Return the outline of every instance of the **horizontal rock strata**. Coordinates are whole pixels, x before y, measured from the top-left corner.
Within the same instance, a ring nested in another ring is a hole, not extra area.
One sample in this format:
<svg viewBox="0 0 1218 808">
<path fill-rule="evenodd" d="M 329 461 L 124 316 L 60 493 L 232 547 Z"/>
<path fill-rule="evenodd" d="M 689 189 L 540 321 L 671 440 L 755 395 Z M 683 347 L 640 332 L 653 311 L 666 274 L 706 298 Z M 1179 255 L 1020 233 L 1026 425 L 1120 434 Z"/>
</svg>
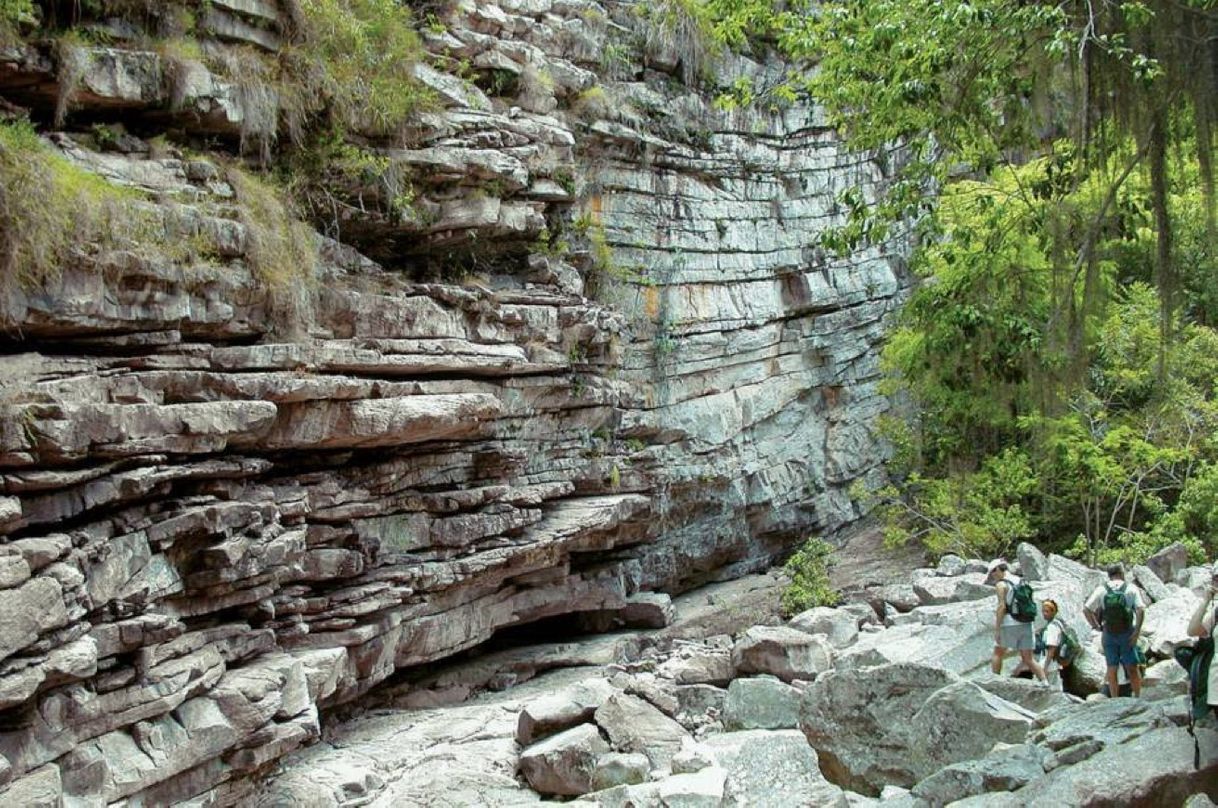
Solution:
<svg viewBox="0 0 1218 808">
<path fill-rule="evenodd" d="M 101 140 L 88 126 L 127 122 L 133 132 L 189 131 L 222 144 L 275 147 L 277 104 L 213 69 L 235 46 L 275 54 L 289 34 L 277 3 L 213 1 L 196 23 L 208 60 L 153 50 L 122 21 L 98 21 L 107 33 L 63 50 L 37 40 L 0 48 L 0 97 L 45 119 L 66 111 L 66 130 L 44 139 L 67 163 L 121 188 L 147 233 L 118 245 L 82 244 L 58 271 L 34 284 L 7 283 L 0 304 L 0 535 L 0 802 L 47 794 L 79 804 L 234 803 L 244 778 L 319 736 L 319 710 L 353 700 L 397 672 L 474 648 L 505 628 L 582 612 L 599 624 L 666 619 L 638 593 L 680 590 L 765 567 L 814 530 L 830 536 L 859 517 L 848 487 L 879 471 L 877 342 L 902 293 L 899 258 L 881 247 L 835 262 L 813 247 L 817 232 L 839 219 L 836 194 L 884 181 L 880 164 L 844 151 L 808 109 L 724 113 L 709 104 L 715 88 L 690 88 L 671 49 L 632 50 L 611 71 L 604 54 L 637 36 L 633 6 L 569 0 L 464 3 L 422 34 L 430 57 L 415 72 L 439 99 L 406 149 L 373 144 L 380 159 L 411 177 L 417 200 L 409 216 L 388 215 L 379 187 L 334 186 L 342 211 L 328 237 L 313 233 L 318 265 L 288 282 L 268 280 L 258 267 L 261 233 L 226 158 L 127 136 Z M 728 56 L 724 76 L 772 77 L 778 68 Z M 568 236 L 566 252 L 546 247 L 543 230 Z M 67 89 L 62 68 L 69 55 L 80 79 Z M 520 77 L 495 93 L 488 76 Z M 454 76 L 457 63 L 471 64 L 474 82 Z M 596 86 L 607 103 L 580 96 Z"/>
</svg>

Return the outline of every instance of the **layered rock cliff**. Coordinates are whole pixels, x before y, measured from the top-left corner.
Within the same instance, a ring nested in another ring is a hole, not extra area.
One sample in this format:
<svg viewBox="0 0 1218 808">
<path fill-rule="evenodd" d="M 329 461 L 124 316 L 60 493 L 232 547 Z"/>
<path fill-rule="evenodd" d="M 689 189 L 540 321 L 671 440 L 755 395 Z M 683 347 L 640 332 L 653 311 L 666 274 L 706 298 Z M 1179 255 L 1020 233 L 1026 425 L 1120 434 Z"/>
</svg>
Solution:
<svg viewBox="0 0 1218 808">
<path fill-rule="evenodd" d="M 683 42 L 634 5 L 573 0 L 478 1 L 431 13 L 421 33 L 429 56 L 412 69 L 433 100 L 404 146 L 366 138 L 378 179 L 331 176 L 332 216 L 312 218 L 321 232 L 302 236 L 237 155 L 278 164 L 281 98 L 216 65 L 250 52 L 277 54 L 292 40 L 287 8 L 268 0 L 212 0 L 191 21 L 203 55 L 150 46 L 139 16 L 87 19 L 92 36 L 67 42 L 26 31 L 0 49 L 0 97 L 33 113 L 57 170 L 100 179 L 108 225 L 129 225 L 120 239 L 78 242 L 50 273 L 6 280 L 2 314 L 0 495 L 0 799 L 12 804 L 231 803 L 234 783 L 319 735 L 319 710 L 354 699 L 396 672 L 477 646 L 502 629 L 566 614 L 627 621 L 639 592 L 673 592 L 768 566 L 812 532 L 831 537 L 860 516 L 848 488 L 879 469 L 877 344 L 903 290 L 898 249 L 832 260 L 815 248 L 816 233 L 838 219 L 838 192 L 883 182 L 882 164 L 847 152 L 808 108 L 720 111 Z M 782 67 L 724 55 L 718 82 L 770 81 Z"/>
</svg>

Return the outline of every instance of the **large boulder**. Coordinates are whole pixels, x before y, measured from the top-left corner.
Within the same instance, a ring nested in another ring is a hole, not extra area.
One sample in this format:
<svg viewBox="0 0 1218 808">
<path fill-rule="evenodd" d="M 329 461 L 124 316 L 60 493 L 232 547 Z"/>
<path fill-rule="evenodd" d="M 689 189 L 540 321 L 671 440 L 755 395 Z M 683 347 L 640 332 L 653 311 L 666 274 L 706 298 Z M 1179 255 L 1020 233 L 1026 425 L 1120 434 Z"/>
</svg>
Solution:
<svg viewBox="0 0 1218 808">
<path fill-rule="evenodd" d="M 564 796 L 577 796 L 590 792 L 593 787 L 593 776 L 599 757 L 610 749 L 594 725 L 583 724 L 553 736 L 529 747 L 522 752 L 520 758 L 520 769 L 532 788 L 541 794 Z"/>
<path fill-rule="evenodd" d="M 890 584 L 873 589 L 876 598 L 898 612 L 906 612 L 920 605 L 921 601 L 911 584 Z"/>
<path fill-rule="evenodd" d="M 1156 701 L 1174 698 L 1188 693 L 1188 672 L 1173 659 L 1166 659 L 1158 662 L 1148 667 L 1143 676 L 1142 685 L 1142 694 L 1145 699 Z"/>
<path fill-rule="evenodd" d="M 1043 581 L 1049 578 L 1049 566 L 1047 557 L 1036 546 L 1026 542 L 1021 542 L 1016 549 L 1016 556 L 1022 576 L 1029 581 Z"/>
<path fill-rule="evenodd" d="M 1146 565 L 1137 565 L 1132 568 L 1130 574 L 1131 580 L 1139 586 L 1152 602 L 1163 600 L 1170 596 L 1170 591 L 1166 584 Z"/>
<path fill-rule="evenodd" d="M 725 648 L 714 648 L 703 645 L 693 646 L 681 646 L 667 659 L 658 666 L 656 672 L 659 676 L 670 679 L 678 684 L 708 684 L 723 686 L 733 679 L 735 671 L 730 650 Z"/>
<path fill-rule="evenodd" d="M 1180 805 L 1192 794 L 1199 792 L 1218 793 L 1218 734 L 1208 729 L 1198 729 L 1197 733 L 1202 759 L 1198 770 L 1193 767 L 1194 744 L 1186 729 L 1172 726 L 1154 729 L 1122 743 L 1109 743 L 1091 757 L 1074 765 L 1057 768 L 1046 777 L 1030 784 L 1015 793 L 1023 805 L 1116 806 L 1159 806 Z"/>
<path fill-rule="evenodd" d="M 716 766 L 710 766 L 696 772 L 672 775 L 659 782 L 657 793 L 659 804 L 667 808 L 718 808 L 724 804 L 726 773 L 723 769 Z"/>
<path fill-rule="evenodd" d="M 857 669 L 886 664 L 909 663 L 934 667 L 964 675 L 987 671 L 993 648 L 993 611 L 983 603 L 964 602 L 918 608 L 897 617 L 900 623 L 883 631 L 861 634 L 856 644 L 838 652 L 835 664 L 838 669 Z"/>
<path fill-rule="evenodd" d="M 961 576 L 924 578 L 914 583 L 913 588 L 922 605 L 940 605 L 953 602 L 977 600 L 994 595 L 995 589 L 987 584 L 985 575 L 977 573 L 970 573 Z"/>
<path fill-rule="evenodd" d="M 1057 554 L 1050 554 L 1047 559 L 1044 580 L 1065 586 L 1079 597 L 1078 603 L 1080 608 L 1083 600 L 1091 592 L 1107 580 L 1106 575 L 1102 572 Z M 1058 602 L 1064 608 L 1066 604 Z"/>
<path fill-rule="evenodd" d="M 1150 653 L 1157 657 L 1169 657 L 1176 646 L 1190 640 L 1186 630 L 1191 617 L 1200 604 L 1200 599 L 1190 590 L 1183 588 L 1175 588 L 1168 597 L 1152 604 L 1146 609 L 1142 632 Z"/>
<path fill-rule="evenodd" d="M 801 733 L 795 730 L 757 731 L 727 733 L 709 737 L 702 743 L 718 765 L 727 772 L 724 806 L 765 806 L 769 808 L 801 808 L 805 806 L 833 806 L 847 808 L 842 790 L 828 781 L 819 766 L 816 752 L 809 746 Z"/>
<path fill-rule="evenodd" d="M 1054 687 L 1047 687 L 1032 679 L 1016 678 L 1009 676 L 998 676 L 991 674 L 985 674 L 971 680 L 986 691 L 1033 713 L 1042 713 L 1054 708 L 1076 703 L 1077 699 Z"/>
<path fill-rule="evenodd" d="M 646 755 L 655 768 L 666 768 L 671 758 L 681 747 L 682 741 L 688 734 L 681 725 L 649 703 L 635 696 L 620 693 L 612 696 L 594 712 L 595 722 L 606 732 L 614 750 L 622 752 L 637 752 Z"/>
<path fill-rule="evenodd" d="M 964 574 L 967 570 L 967 562 L 959 556 L 954 554 L 946 554 L 940 558 L 936 567 L 936 571 L 938 575 L 946 577 L 954 577 Z"/>
<path fill-rule="evenodd" d="M 1032 734 L 1030 740 L 1061 757 L 1071 749 L 1092 750 L 1125 743 L 1151 731 L 1169 726 L 1172 722 L 1161 705 L 1141 699 L 1114 698 L 1065 706 L 1051 710 L 1040 718 L 1041 728 Z"/>
<path fill-rule="evenodd" d="M 911 754 L 909 764 L 914 774 L 923 777 L 945 765 L 976 757 L 980 751 L 987 750 L 997 742 L 1016 744 L 1024 742 L 1035 718 L 1035 714 L 984 689 L 974 682 L 966 681 L 948 685 L 933 694 L 906 725 Z"/>
<path fill-rule="evenodd" d="M 797 679 L 812 679 L 832 666 L 832 648 L 826 639 L 819 635 L 810 635 L 793 628 L 776 626 L 758 626 L 746 630 L 733 646 L 732 659 L 738 674 L 770 674 L 786 681 Z"/>
<path fill-rule="evenodd" d="M 833 647 L 839 649 L 851 645 L 859 636 L 859 621 L 856 614 L 845 609 L 822 607 L 815 608 L 802 612 L 791 619 L 790 627 L 812 635 L 821 634 L 826 636 Z"/>
<path fill-rule="evenodd" d="M 601 790 L 621 785 L 633 785 L 646 781 L 650 770 L 650 762 L 646 756 L 640 753 L 617 753 L 611 752 L 601 756 L 596 762 L 591 781 L 593 790 Z"/>
<path fill-rule="evenodd" d="M 978 794 L 1013 791 L 1045 776 L 1043 765 L 1044 751 L 1037 747 L 1027 744 L 997 746 L 983 757 L 951 764 L 941 769 L 920 782 L 912 790 L 913 795 L 929 802 L 931 806 L 942 806 Z"/>
<path fill-rule="evenodd" d="M 557 693 L 544 696 L 529 702 L 521 710 L 517 725 L 516 740 L 523 746 L 527 746 L 542 738 L 591 720 L 595 709 L 614 692 L 611 686 L 605 679 L 595 678 Z"/>
<path fill-rule="evenodd" d="M 1146 566 L 1162 581 L 1167 582 L 1175 581 L 1177 575 L 1188 566 L 1188 550 L 1183 544 L 1176 542 L 1152 555 L 1146 562 Z"/>
<path fill-rule="evenodd" d="M 904 663 L 878 666 L 863 672 L 835 670 L 822 675 L 805 691 L 801 704 L 800 726 L 808 741 L 820 757 L 821 769 L 832 782 L 854 791 L 875 795 L 887 784 L 909 787 L 940 766 L 918 766 L 912 758 L 910 731 L 913 717 L 934 693 L 962 680 L 948 671 L 923 665 Z"/>
<path fill-rule="evenodd" d="M 721 719 L 726 730 L 781 729 L 797 728 L 799 724 L 800 691 L 776 679 L 768 677 L 739 678 L 730 683 Z"/>
</svg>

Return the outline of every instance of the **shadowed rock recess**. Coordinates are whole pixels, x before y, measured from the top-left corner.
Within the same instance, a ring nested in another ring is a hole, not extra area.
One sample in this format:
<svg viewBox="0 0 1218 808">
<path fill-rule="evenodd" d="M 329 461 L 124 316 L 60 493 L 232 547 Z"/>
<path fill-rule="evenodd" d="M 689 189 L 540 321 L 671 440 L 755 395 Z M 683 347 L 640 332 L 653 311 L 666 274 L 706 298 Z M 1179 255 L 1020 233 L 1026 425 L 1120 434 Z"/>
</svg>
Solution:
<svg viewBox="0 0 1218 808">
<path fill-rule="evenodd" d="M 253 774 L 319 736 L 319 711 L 357 698 L 395 673 L 476 647 L 504 628 L 589 611 L 602 623 L 656 619 L 643 592 L 675 592 L 764 568 L 812 533 L 833 537 L 860 516 L 847 488 L 879 472 L 877 350 L 885 320 L 904 296 L 899 249 L 869 251 L 835 262 L 814 248 L 816 234 L 839 218 L 838 193 L 883 182 L 882 163 L 846 152 L 810 109 L 723 112 L 711 106 L 717 88 L 690 80 L 677 43 L 653 36 L 637 5 L 565 0 L 464 1 L 429 18 L 415 75 L 435 100 L 412 124 L 408 149 L 356 137 L 410 199 L 391 214 L 384 185 L 332 177 L 332 215 L 314 218 L 317 262 L 290 260 L 287 279 L 266 271 L 269 225 L 234 166 L 242 149 L 278 166 L 287 150 L 274 96 L 208 66 L 252 52 L 274 57 L 290 38 L 285 12 L 272 0 L 211 0 L 193 23 L 203 56 L 149 45 L 138 20 L 101 20 L 75 45 L 29 37 L 0 47 L 0 97 L 41 121 L 42 147 L 114 188 L 109 217 L 140 220 L 137 234 L 119 242 L 79 242 L 49 274 L 4 286 L 0 394 L 0 802 L 7 804 L 233 804 Z M 782 66 L 724 56 L 716 81 L 774 81 Z"/>
</svg>

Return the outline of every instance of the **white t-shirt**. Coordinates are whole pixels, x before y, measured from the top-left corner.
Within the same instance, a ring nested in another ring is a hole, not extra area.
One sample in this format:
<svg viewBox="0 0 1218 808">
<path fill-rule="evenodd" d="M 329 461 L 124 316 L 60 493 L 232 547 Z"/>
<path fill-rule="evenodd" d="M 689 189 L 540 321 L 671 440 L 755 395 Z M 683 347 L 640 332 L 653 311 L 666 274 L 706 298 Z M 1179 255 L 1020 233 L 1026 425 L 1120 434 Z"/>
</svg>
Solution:
<svg viewBox="0 0 1218 808">
<path fill-rule="evenodd" d="M 1101 616 L 1103 598 L 1108 591 L 1114 591 L 1120 589 L 1123 585 L 1128 605 L 1135 611 L 1135 626 L 1136 624 L 1136 610 L 1146 608 L 1139 589 L 1130 583 L 1109 580 L 1095 589 L 1087 599 L 1084 608 L 1095 615 Z"/>
<path fill-rule="evenodd" d="M 1018 577 L 1008 572 L 999 584 L 1005 584 L 1005 601 L 1006 609 L 1001 626 L 1019 626 L 1028 624 L 1019 621 L 1014 618 L 1011 613 L 1014 596 L 1014 589 L 1022 580 Z"/>
<path fill-rule="evenodd" d="M 1047 624 L 1044 630 L 1043 636 L 1044 644 L 1046 648 L 1053 646 L 1061 647 L 1062 641 L 1062 630 L 1057 620 L 1055 619 Z"/>
</svg>

